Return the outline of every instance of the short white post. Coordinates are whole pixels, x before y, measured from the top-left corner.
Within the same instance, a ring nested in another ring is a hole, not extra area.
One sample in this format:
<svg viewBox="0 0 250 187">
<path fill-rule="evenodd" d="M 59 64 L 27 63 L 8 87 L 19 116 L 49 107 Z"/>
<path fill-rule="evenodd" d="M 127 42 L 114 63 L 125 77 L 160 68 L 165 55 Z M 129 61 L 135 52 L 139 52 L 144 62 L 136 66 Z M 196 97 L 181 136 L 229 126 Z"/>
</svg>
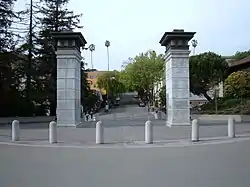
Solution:
<svg viewBox="0 0 250 187">
<path fill-rule="evenodd" d="M 160 119 L 161 121 L 162 117 L 162 111 L 158 111 L 158 119 Z"/>
<path fill-rule="evenodd" d="M 57 143 L 57 125 L 55 121 L 51 121 L 49 124 L 49 142 L 50 144 Z"/>
<path fill-rule="evenodd" d="M 20 137 L 20 132 L 19 121 L 18 120 L 14 120 L 12 123 L 12 141 L 19 141 Z"/>
<path fill-rule="evenodd" d="M 228 120 L 228 137 L 233 138 L 235 138 L 235 121 L 233 117 L 231 115 Z"/>
<path fill-rule="evenodd" d="M 155 119 L 159 119 L 158 113 L 156 112 L 154 112 L 154 115 Z"/>
<path fill-rule="evenodd" d="M 98 121 L 96 124 L 96 144 L 103 144 L 104 142 L 104 128 L 102 122 L 103 121 Z"/>
<path fill-rule="evenodd" d="M 153 142 L 153 130 L 152 121 L 148 120 L 147 122 L 146 120 L 145 127 L 145 143 L 148 144 L 152 144 Z"/>
<path fill-rule="evenodd" d="M 99 119 L 99 113 L 96 113 L 95 116 L 95 121 L 98 121 Z"/>
<path fill-rule="evenodd" d="M 113 120 L 116 120 L 117 119 L 116 112 L 114 112 L 113 115 Z"/>
<path fill-rule="evenodd" d="M 192 135 L 191 139 L 194 143 L 195 142 L 199 141 L 199 123 L 197 119 L 194 119 L 192 122 Z"/>
</svg>

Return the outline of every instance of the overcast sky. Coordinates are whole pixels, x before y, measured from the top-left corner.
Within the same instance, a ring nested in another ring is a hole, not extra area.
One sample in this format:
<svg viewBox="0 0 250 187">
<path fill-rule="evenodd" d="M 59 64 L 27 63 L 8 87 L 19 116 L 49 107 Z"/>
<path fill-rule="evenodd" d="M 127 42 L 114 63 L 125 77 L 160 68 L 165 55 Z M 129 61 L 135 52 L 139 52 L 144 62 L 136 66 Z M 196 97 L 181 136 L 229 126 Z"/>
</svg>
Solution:
<svg viewBox="0 0 250 187">
<path fill-rule="evenodd" d="M 96 50 L 93 54 L 94 67 L 100 70 L 107 70 L 107 57 L 106 48 L 104 45 L 105 40 L 111 41 L 110 52 L 110 69 L 120 69 L 123 61 L 140 53 L 152 49 L 160 53 L 165 52 L 164 48 L 160 46 L 159 42 L 164 32 L 176 29 L 183 29 L 186 31 L 192 31 L 197 32 L 194 38 L 198 40 L 198 45 L 196 51 L 198 53 L 209 51 L 213 51 L 222 55 L 231 55 L 238 51 L 242 51 L 250 49 L 250 27 L 249 23 L 250 15 L 250 0 L 70 0 L 69 7 L 77 13 L 84 13 L 80 23 L 85 27 L 80 30 L 89 44 L 86 45 L 92 44 L 96 44 Z M 82 54 L 91 68 L 90 61 L 90 52 L 85 50 Z M 18 8 L 24 7 L 24 3 L 30 0 L 18 0 Z"/>
</svg>

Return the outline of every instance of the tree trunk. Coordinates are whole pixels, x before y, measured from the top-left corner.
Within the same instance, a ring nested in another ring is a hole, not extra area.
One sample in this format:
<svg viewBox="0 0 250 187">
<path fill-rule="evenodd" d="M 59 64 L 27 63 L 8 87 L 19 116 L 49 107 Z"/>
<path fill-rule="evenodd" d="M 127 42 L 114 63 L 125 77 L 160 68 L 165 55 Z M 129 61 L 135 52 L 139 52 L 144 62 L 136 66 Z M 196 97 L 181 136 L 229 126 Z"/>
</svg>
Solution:
<svg viewBox="0 0 250 187">
<path fill-rule="evenodd" d="M 208 101 L 212 101 L 211 97 L 205 92 L 204 91 L 203 95 Z"/>
</svg>

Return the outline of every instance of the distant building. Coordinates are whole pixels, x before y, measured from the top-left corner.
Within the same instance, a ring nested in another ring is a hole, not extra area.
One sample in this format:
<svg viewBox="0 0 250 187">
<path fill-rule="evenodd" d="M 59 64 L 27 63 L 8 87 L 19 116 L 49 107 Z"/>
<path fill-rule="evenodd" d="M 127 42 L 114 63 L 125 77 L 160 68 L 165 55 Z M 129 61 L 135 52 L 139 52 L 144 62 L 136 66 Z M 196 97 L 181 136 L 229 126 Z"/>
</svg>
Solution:
<svg viewBox="0 0 250 187">
<path fill-rule="evenodd" d="M 230 73 L 232 73 L 238 71 L 246 71 L 250 72 L 250 56 L 247 57 L 238 61 L 231 61 L 227 62 L 229 63 L 229 69 Z"/>
<path fill-rule="evenodd" d="M 90 85 L 90 89 L 93 90 L 99 91 L 104 95 L 106 94 L 106 90 L 98 88 L 97 82 L 98 78 L 98 76 L 100 76 L 104 74 L 105 73 L 107 73 L 107 71 L 86 71 L 87 77 L 87 79 Z"/>
</svg>

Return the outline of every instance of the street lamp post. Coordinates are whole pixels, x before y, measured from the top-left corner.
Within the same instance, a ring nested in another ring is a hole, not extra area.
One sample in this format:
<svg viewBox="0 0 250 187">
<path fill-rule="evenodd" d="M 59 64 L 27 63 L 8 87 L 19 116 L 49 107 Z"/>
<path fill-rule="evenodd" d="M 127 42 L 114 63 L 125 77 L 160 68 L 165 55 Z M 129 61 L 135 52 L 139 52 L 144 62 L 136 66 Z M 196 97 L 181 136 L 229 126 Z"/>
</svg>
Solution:
<svg viewBox="0 0 250 187">
<path fill-rule="evenodd" d="M 89 49 L 91 53 L 91 63 L 92 69 L 94 69 L 93 62 L 93 58 L 92 54 L 94 50 L 95 52 L 95 45 L 93 44 L 92 43 L 89 47 Z"/>
<path fill-rule="evenodd" d="M 193 55 L 195 55 L 195 50 L 198 44 L 198 41 L 194 39 L 191 41 L 193 48 Z"/>
<path fill-rule="evenodd" d="M 111 99 L 114 104 L 114 108 L 115 110 L 116 108 L 116 103 L 114 103 L 114 95 L 115 89 L 112 89 L 112 95 Z M 110 78 L 111 84 L 111 85 L 115 85 L 116 84 L 112 81 L 115 81 L 115 77 L 114 76 Z M 114 113 L 113 117 L 115 121 L 116 119 L 116 112 L 114 109 L 114 112 L 113 115 Z M 114 88 L 114 87 L 113 86 L 113 88 Z"/>
<path fill-rule="evenodd" d="M 106 40 L 105 43 L 106 48 L 107 46 L 107 53 L 108 67 L 108 72 L 109 70 L 109 53 L 110 41 Z"/>
<path fill-rule="evenodd" d="M 219 94 L 219 89 L 217 88 L 215 88 L 215 113 L 218 114 L 218 99 L 217 101 Z"/>
<path fill-rule="evenodd" d="M 109 70 L 109 51 L 110 41 L 106 40 L 105 43 L 106 48 L 107 46 L 107 53 L 108 67 L 108 72 Z M 108 102 L 108 93 L 109 95 L 108 91 L 109 83 L 108 85 L 109 80 L 107 83 L 107 91 L 106 89 L 107 100 Z"/>
</svg>

